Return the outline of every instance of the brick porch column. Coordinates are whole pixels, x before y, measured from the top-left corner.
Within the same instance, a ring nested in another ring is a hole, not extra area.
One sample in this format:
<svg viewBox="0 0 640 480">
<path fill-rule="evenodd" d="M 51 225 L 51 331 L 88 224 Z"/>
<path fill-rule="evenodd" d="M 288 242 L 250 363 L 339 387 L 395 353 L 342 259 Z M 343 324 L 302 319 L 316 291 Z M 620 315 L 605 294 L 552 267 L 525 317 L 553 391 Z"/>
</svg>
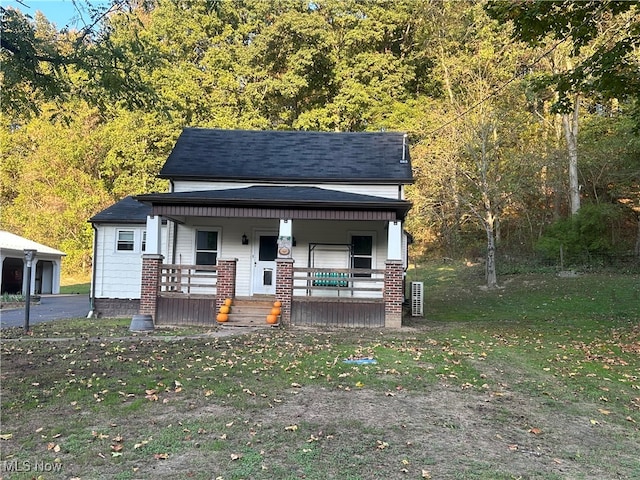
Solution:
<svg viewBox="0 0 640 480">
<path fill-rule="evenodd" d="M 142 254 L 141 292 L 140 306 L 139 313 L 142 315 L 150 315 L 155 323 L 157 301 L 160 285 L 160 272 L 164 257 L 159 254 Z"/>
<path fill-rule="evenodd" d="M 284 324 L 287 325 L 291 323 L 291 311 L 293 292 L 293 268 L 294 260 L 291 258 L 276 258 L 276 300 L 281 301 L 281 319 Z"/>
<path fill-rule="evenodd" d="M 403 265 L 402 260 L 387 260 L 384 277 L 384 292 L 385 314 L 385 327 L 390 328 L 400 328 L 402 325 L 402 307 L 404 299 L 403 284 Z"/>
<path fill-rule="evenodd" d="M 236 292 L 236 271 L 238 259 L 234 258 L 235 259 L 218 259 L 217 264 L 216 298 L 216 308 L 214 314 L 214 316 L 226 298 L 234 299 Z"/>
</svg>

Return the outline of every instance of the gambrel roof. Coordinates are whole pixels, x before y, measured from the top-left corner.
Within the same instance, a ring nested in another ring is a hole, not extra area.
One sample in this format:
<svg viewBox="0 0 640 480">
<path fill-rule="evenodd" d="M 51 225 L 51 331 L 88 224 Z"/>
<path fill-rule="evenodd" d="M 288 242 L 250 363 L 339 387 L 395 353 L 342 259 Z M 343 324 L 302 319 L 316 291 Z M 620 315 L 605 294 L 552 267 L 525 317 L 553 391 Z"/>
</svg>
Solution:
<svg viewBox="0 0 640 480">
<path fill-rule="evenodd" d="M 180 180 L 253 181 L 291 183 L 408 184 L 413 182 L 407 138 L 402 132 L 335 132 L 226 130 L 195 128 L 185 128 L 159 174 L 161 178 Z"/>
</svg>

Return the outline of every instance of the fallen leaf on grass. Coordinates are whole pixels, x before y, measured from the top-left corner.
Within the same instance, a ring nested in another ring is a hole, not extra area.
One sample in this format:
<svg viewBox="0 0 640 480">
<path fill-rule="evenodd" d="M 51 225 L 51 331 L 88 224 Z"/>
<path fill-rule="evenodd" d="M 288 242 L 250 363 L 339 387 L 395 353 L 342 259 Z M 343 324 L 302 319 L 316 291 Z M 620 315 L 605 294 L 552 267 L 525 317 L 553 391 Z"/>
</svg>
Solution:
<svg viewBox="0 0 640 480">
<path fill-rule="evenodd" d="M 299 426 L 295 425 L 296 424 L 285 427 L 286 432 L 287 431 L 297 431 L 298 427 Z"/>
<path fill-rule="evenodd" d="M 538 435 L 542 433 L 542 430 L 540 428 L 534 427 L 529 430 L 529 433 L 531 433 L 535 435 Z"/>
<path fill-rule="evenodd" d="M 156 460 L 165 460 L 169 458 L 169 454 L 167 453 L 157 453 L 153 455 Z"/>
<path fill-rule="evenodd" d="M 422 469 L 422 478 L 426 479 L 430 479 L 432 478 L 430 472 L 428 470 Z"/>
<path fill-rule="evenodd" d="M 57 453 L 60 452 L 61 449 L 59 445 L 54 443 L 55 442 L 49 442 L 47 445 L 47 450 L 52 450 Z"/>
<path fill-rule="evenodd" d="M 243 455 L 239 454 L 231 453 L 230 457 L 232 461 L 238 460 L 243 457 L 241 456 Z"/>
<path fill-rule="evenodd" d="M 604 409 L 598 409 L 599 412 L 604 415 L 608 415 L 612 412 L 611 411 Z"/>
<path fill-rule="evenodd" d="M 0 440 L 8 440 L 12 438 L 13 434 L 12 433 L 8 433 L 6 434 L 0 434 Z"/>
</svg>

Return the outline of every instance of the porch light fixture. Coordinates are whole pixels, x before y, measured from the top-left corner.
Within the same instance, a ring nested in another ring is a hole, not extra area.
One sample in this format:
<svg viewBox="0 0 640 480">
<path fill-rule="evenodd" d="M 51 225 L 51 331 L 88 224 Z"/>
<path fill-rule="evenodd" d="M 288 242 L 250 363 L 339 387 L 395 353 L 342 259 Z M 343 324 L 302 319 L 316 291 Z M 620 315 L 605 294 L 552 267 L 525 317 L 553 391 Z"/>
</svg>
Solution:
<svg viewBox="0 0 640 480">
<path fill-rule="evenodd" d="M 242 245 L 247 245 L 249 244 L 249 240 L 245 233 L 244 235 L 243 233 L 241 240 Z"/>
</svg>

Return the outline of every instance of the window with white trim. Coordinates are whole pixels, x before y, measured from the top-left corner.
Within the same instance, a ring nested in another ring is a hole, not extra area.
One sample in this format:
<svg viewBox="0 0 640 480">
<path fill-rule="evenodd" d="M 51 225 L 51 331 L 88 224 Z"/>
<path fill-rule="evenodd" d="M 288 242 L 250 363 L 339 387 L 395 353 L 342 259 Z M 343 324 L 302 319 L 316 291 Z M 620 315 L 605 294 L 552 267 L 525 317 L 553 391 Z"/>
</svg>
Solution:
<svg viewBox="0 0 640 480">
<path fill-rule="evenodd" d="M 145 229 L 142 233 L 141 247 L 141 251 L 144 252 L 146 251 L 146 245 L 147 233 Z"/>
<path fill-rule="evenodd" d="M 369 270 L 373 268 L 373 235 L 359 235 L 353 234 L 351 237 L 352 253 L 351 264 L 353 269 L 365 269 Z M 355 273 L 353 277 L 371 277 L 371 273 Z"/>
<path fill-rule="evenodd" d="M 218 253 L 218 231 L 208 230 L 196 230 L 196 250 L 195 261 L 196 265 L 216 265 Z"/>
<path fill-rule="evenodd" d="M 117 230 L 117 237 L 116 250 L 124 252 L 130 252 L 134 251 L 135 243 L 135 234 L 134 230 Z"/>
</svg>

